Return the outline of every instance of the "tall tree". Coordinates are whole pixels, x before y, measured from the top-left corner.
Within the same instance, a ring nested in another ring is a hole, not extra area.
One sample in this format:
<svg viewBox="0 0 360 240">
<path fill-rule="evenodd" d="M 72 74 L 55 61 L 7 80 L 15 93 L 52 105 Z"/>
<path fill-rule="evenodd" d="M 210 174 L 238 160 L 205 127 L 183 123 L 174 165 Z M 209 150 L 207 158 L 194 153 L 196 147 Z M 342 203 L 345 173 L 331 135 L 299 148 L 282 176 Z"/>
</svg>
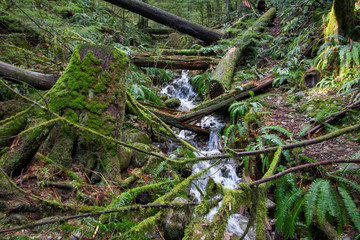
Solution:
<svg viewBox="0 0 360 240">
<path fill-rule="evenodd" d="M 330 13 L 329 20 L 329 22 L 327 26 L 325 34 L 326 36 L 335 35 L 347 36 L 355 25 L 354 19 L 354 15 L 355 1 L 353 0 L 334 0 L 333 3 L 332 9 Z"/>
</svg>

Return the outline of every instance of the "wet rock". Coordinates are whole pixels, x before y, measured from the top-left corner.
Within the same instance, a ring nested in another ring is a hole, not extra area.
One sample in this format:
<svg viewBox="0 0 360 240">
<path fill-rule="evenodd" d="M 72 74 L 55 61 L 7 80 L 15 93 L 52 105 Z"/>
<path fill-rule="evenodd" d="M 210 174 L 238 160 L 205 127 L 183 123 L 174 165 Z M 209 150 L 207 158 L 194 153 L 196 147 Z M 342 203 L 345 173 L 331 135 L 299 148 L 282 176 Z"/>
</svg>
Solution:
<svg viewBox="0 0 360 240">
<path fill-rule="evenodd" d="M 306 111 L 309 112 L 313 110 L 315 108 L 311 106 L 307 108 Z"/>
<path fill-rule="evenodd" d="M 122 134 L 122 140 L 128 142 L 132 143 L 136 142 L 145 144 L 149 144 L 151 143 L 151 139 L 150 138 L 146 132 L 143 132 L 137 129 L 132 129 L 128 131 L 124 131 Z"/>
<path fill-rule="evenodd" d="M 266 198 L 265 200 L 266 208 L 269 210 L 274 210 L 276 206 L 276 204 L 272 201 L 270 199 Z"/>
<path fill-rule="evenodd" d="M 163 227 L 164 231 L 164 238 L 168 240 L 178 240 L 182 239 L 184 235 L 184 231 L 186 227 L 190 222 L 192 217 L 192 212 L 189 207 L 189 210 L 183 209 L 169 209 L 165 214 L 164 218 L 163 218 L 161 223 Z M 176 197 L 173 202 L 188 203 L 187 199 L 180 197 Z"/>
<path fill-rule="evenodd" d="M 181 104 L 181 101 L 177 98 L 171 98 L 165 101 L 165 103 L 166 107 L 174 109 L 178 108 Z"/>
<path fill-rule="evenodd" d="M 148 154 L 137 151 L 134 151 L 133 157 L 132 157 L 131 161 L 131 165 L 134 167 L 139 168 L 145 166 L 147 162 L 149 157 L 148 158 Z M 133 146 L 137 148 L 142 149 L 148 152 L 151 150 L 151 147 L 148 145 L 141 143 L 134 143 Z"/>
</svg>

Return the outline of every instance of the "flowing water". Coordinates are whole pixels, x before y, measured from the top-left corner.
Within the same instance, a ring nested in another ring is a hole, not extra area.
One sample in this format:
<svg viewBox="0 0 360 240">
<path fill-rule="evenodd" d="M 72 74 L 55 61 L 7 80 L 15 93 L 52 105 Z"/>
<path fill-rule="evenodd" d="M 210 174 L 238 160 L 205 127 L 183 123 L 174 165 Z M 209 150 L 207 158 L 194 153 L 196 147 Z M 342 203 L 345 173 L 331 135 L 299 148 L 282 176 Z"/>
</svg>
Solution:
<svg viewBox="0 0 360 240">
<path fill-rule="evenodd" d="M 211 130 L 208 142 L 205 146 L 199 148 L 194 140 L 196 138 L 196 134 L 184 130 L 180 131 L 179 136 L 191 143 L 200 150 L 202 154 L 207 156 L 212 155 L 221 154 L 221 141 L 218 136 L 219 130 L 225 126 L 225 122 L 222 116 L 208 116 L 203 118 L 200 125 L 205 129 Z M 212 168 L 198 180 L 195 183 L 203 193 L 204 191 L 209 177 L 213 178 L 214 181 L 222 184 L 222 186 L 228 189 L 235 189 L 242 180 L 236 175 L 236 168 L 233 160 L 225 160 L 217 166 Z M 180 99 L 181 105 L 178 110 L 187 111 L 196 106 L 195 100 L 197 95 L 194 91 L 190 82 L 187 71 L 183 71 L 181 77 L 174 80 L 171 84 L 166 86 L 161 92 L 162 94 L 166 94 L 170 97 L 176 97 Z M 228 232 L 241 236 L 247 224 L 248 218 L 240 214 L 232 214 L 228 220 L 227 229 Z M 193 165 L 192 174 L 194 174 L 210 166 L 214 162 L 210 161 L 203 161 Z M 190 193 L 197 201 L 201 201 L 201 193 L 192 185 Z M 218 207 L 213 208 L 206 217 L 207 220 L 211 221 L 222 203 L 220 202 Z M 245 239 L 250 240 L 255 238 L 254 231 L 250 230 Z"/>
</svg>

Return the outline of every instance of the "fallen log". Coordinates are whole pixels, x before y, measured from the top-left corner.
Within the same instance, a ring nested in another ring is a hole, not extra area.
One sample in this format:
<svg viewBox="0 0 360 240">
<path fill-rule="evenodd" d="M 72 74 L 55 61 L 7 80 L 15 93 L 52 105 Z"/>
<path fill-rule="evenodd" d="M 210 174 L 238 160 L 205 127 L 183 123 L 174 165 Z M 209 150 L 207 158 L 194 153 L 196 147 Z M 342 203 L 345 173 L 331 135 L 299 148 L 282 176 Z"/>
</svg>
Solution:
<svg viewBox="0 0 360 240">
<path fill-rule="evenodd" d="M 27 70 L 22 69 L 6 63 L 0 61 L 0 77 L 13 82 L 18 83 L 24 82 L 37 89 L 44 90 L 50 89 L 55 83 L 60 76 L 52 74 L 44 74 Z"/>
<path fill-rule="evenodd" d="M 150 19 L 158 23 L 165 25 L 178 31 L 189 35 L 208 43 L 214 42 L 220 39 L 223 35 L 220 33 L 204 26 L 187 21 L 187 20 L 170 13 L 157 8 L 145 3 L 138 0 L 105 0 L 105 1 L 138 14 L 142 16 Z"/>
<path fill-rule="evenodd" d="M 212 56 L 216 55 L 216 52 L 214 50 L 210 50 L 204 51 L 206 50 L 188 49 L 164 49 L 166 50 L 161 49 L 156 52 L 160 55 L 176 55 L 195 56 Z"/>
<path fill-rule="evenodd" d="M 231 90 L 231 85 L 233 78 L 235 69 L 237 64 L 244 52 L 251 42 L 251 35 L 262 30 L 267 23 L 272 19 L 276 12 L 276 8 L 271 8 L 264 14 L 244 33 L 240 36 L 236 38 L 236 42 L 234 45 L 225 55 L 220 61 L 214 72 L 210 83 L 209 94 L 210 99 L 214 98 L 222 94 L 227 90 Z"/>
<path fill-rule="evenodd" d="M 176 119 L 182 122 L 186 122 L 187 123 L 195 120 L 203 116 L 208 115 L 218 110 L 227 106 L 233 102 L 241 100 L 247 98 L 251 96 L 250 92 L 257 93 L 271 86 L 273 81 L 273 77 L 271 75 L 270 80 L 268 78 L 256 87 L 252 88 L 248 91 L 243 92 L 237 89 L 206 102 L 195 108 L 190 112 L 176 116 Z"/>
<path fill-rule="evenodd" d="M 137 52 L 132 60 L 132 63 L 139 67 L 151 67 L 171 69 L 177 69 L 200 70 L 205 70 L 212 65 L 216 65 L 218 61 L 215 59 L 210 57 L 196 56 L 158 56 L 151 53 L 143 53 L 139 54 Z"/>
<path fill-rule="evenodd" d="M 331 116 L 323 122 L 329 124 L 333 122 L 337 119 L 342 116 L 347 112 L 352 109 L 353 109 L 360 106 L 360 100 L 359 100 L 354 103 L 348 106 L 344 109 L 342 111 L 338 112 Z M 320 131 L 325 127 L 323 123 L 321 123 L 310 129 L 307 133 L 307 135 L 310 136 Z"/>
<path fill-rule="evenodd" d="M 163 35 L 165 35 L 173 33 L 175 31 L 172 29 L 157 29 L 148 28 L 144 29 L 144 31 L 150 34 Z"/>
</svg>

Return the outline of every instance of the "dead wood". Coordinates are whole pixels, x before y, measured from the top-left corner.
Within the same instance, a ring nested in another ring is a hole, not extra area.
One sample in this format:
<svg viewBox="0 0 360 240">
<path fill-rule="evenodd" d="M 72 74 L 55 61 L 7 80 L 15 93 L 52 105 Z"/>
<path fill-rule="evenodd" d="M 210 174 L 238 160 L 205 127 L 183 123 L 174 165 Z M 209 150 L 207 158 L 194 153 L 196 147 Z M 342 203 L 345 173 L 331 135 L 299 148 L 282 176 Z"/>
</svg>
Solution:
<svg viewBox="0 0 360 240">
<path fill-rule="evenodd" d="M 333 122 L 344 115 L 345 114 L 350 110 L 355 108 L 359 106 L 360 104 L 360 100 L 359 100 L 354 103 L 348 106 L 344 109 L 341 111 L 334 114 L 325 120 L 324 123 L 329 124 Z M 325 128 L 324 124 L 322 123 L 319 124 L 312 128 L 307 132 L 307 135 L 310 136 L 321 131 L 321 130 Z"/>
<path fill-rule="evenodd" d="M 189 35 L 208 43 L 214 42 L 218 40 L 222 37 L 222 34 L 209 28 L 203 26 L 198 24 L 192 23 L 182 18 L 170 13 L 157 8 L 145 3 L 138 0 L 104 0 L 115 5 L 133 12 L 150 19 L 158 23 L 165 25 L 178 31 Z"/>
</svg>

